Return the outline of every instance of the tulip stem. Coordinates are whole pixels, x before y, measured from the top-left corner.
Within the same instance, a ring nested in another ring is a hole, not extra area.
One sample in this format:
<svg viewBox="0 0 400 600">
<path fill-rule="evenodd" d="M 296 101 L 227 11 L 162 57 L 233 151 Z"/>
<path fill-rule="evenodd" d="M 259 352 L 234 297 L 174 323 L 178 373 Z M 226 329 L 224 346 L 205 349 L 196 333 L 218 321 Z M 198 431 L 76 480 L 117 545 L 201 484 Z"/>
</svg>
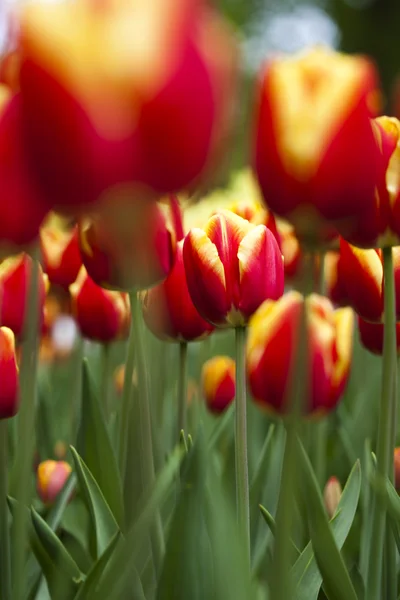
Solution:
<svg viewBox="0 0 400 600">
<path fill-rule="evenodd" d="M 130 298 L 131 302 L 132 320 L 131 326 L 136 346 L 136 363 L 138 387 L 138 404 L 140 425 L 139 429 L 141 438 L 140 443 L 141 454 L 140 459 L 143 488 L 143 492 L 148 491 L 153 486 L 155 479 L 155 473 L 152 440 L 152 430 L 149 391 L 148 373 L 147 374 L 142 322 L 142 313 L 139 299 L 137 294 L 131 294 Z M 165 548 L 164 536 L 161 522 L 160 513 L 156 511 L 150 533 L 150 538 L 155 571 L 157 577 L 160 574 Z"/>
<path fill-rule="evenodd" d="M 179 349 L 179 367 L 178 390 L 178 440 L 179 438 L 180 432 L 186 428 L 187 390 L 187 342 L 180 342 Z"/>
<path fill-rule="evenodd" d="M 122 396 L 122 402 L 119 426 L 119 462 L 121 477 L 124 482 L 125 477 L 127 453 L 129 428 L 129 415 L 131 404 L 135 358 L 135 334 L 133 325 L 131 324 L 127 348 Z M 130 294 L 130 303 L 132 314 L 133 314 L 132 308 L 136 301 L 136 291 Z"/>
<path fill-rule="evenodd" d="M 394 412 L 394 405 L 396 401 L 394 390 L 397 389 L 396 330 L 395 295 L 392 247 L 383 248 L 384 288 L 384 333 L 383 356 L 382 389 L 379 417 L 377 449 L 376 447 L 378 485 L 385 489 L 386 479 L 390 474 L 394 449 L 392 420 Z M 372 512 L 372 533 L 370 539 L 368 570 L 368 576 L 366 588 L 366 600 L 378 600 L 381 596 L 382 566 L 382 557 L 384 552 L 386 521 L 386 508 L 380 499 L 375 496 L 373 501 Z"/>
<path fill-rule="evenodd" d="M 9 519 L 7 500 L 8 490 L 8 420 L 0 420 L 0 500 L 1 504 L 0 509 L 0 578 L 1 584 L 0 588 L 1 592 L 0 596 L 2 600 L 11 600 L 11 574 L 10 551 L 10 542 Z"/>
<path fill-rule="evenodd" d="M 37 375 L 39 324 L 39 264 L 37 259 L 38 251 L 33 255 L 28 288 L 24 329 L 24 341 L 22 347 L 22 359 L 20 373 L 20 386 L 21 406 L 18 418 L 18 442 L 17 452 L 13 469 L 13 478 L 12 483 L 15 488 L 15 497 L 17 501 L 14 517 L 12 536 L 15 541 L 13 548 L 13 600 L 22 600 L 25 596 L 25 554 L 27 545 L 28 525 L 26 514 L 26 506 L 30 506 L 31 490 L 31 472 L 35 441 L 34 430 L 34 420 L 37 390 Z"/>
<path fill-rule="evenodd" d="M 245 349 L 246 330 L 243 326 L 235 329 L 236 341 L 236 398 L 235 421 L 235 456 L 236 478 L 236 490 L 237 512 L 239 526 L 243 535 L 246 546 L 246 555 L 250 563 L 250 524 L 249 501 L 248 463 L 247 450 L 247 415 Z"/>
</svg>

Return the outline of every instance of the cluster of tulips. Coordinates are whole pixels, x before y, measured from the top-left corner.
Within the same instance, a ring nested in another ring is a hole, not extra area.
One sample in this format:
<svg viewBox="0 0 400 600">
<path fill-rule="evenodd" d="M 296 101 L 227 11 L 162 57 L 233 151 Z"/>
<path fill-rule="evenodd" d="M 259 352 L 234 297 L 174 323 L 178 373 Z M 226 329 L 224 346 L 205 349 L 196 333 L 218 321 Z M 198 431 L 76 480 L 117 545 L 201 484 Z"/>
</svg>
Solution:
<svg viewBox="0 0 400 600">
<path fill-rule="evenodd" d="M 252 168 L 236 175 L 226 189 L 204 194 L 225 151 L 234 117 L 238 70 L 237 39 L 225 20 L 203 0 L 83 0 L 53 4 L 30 2 L 11 16 L 7 48 L 0 61 L 0 186 L 2 207 L 0 225 L 0 413 L 3 437 L 12 416 L 28 425 L 34 414 L 38 346 L 51 334 L 56 312 L 72 315 L 83 339 L 101 344 L 106 357 L 111 343 L 127 340 L 120 405 L 110 408 L 106 390 L 102 390 L 104 414 L 116 413 L 120 477 L 125 480 L 130 431 L 128 426 L 135 380 L 141 391 L 135 400 L 140 404 L 143 490 L 151 490 L 157 476 L 152 449 L 152 419 L 141 321 L 160 340 L 180 345 L 176 440 L 187 431 L 187 345 L 234 328 L 237 356 L 213 356 L 202 367 L 202 392 L 209 410 L 219 416 L 235 401 L 236 501 L 240 535 L 250 559 L 249 486 L 247 464 L 246 389 L 258 406 L 282 420 L 287 430 L 274 554 L 276 574 L 270 599 L 291 599 L 289 576 L 291 543 L 290 522 L 294 504 L 297 445 L 301 423 L 310 416 L 313 423 L 335 409 L 345 389 L 351 369 L 355 313 L 362 344 L 374 354 L 383 354 L 383 381 L 376 460 L 377 481 L 381 487 L 394 480 L 396 357 L 400 342 L 400 216 L 400 121 L 383 115 L 377 70 L 369 59 L 317 48 L 299 55 L 274 58 L 263 67 L 257 86 L 249 162 Z M 386 527 L 386 506 L 371 501 L 371 538 L 366 599 L 381 599 L 383 549 L 391 536 Z M 53 503 L 72 472 L 68 462 L 43 461 L 37 468 L 37 490 L 44 504 Z M 25 532 L 23 511 L 15 510 L 16 531 Z M 32 467 L 33 445 L 26 444 L 25 473 Z M 150 539 L 156 571 L 159 551 L 155 533 Z M 24 549 L 15 552 L 15 573 L 24 561 Z M 21 486 L 18 502 L 29 504 L 29 492 Z M 3 600 L 10 598 L 11 583 L 4 577 Z M 7 549 L 2 548 L 1 568 L 7 570 Z M 2 519 L 0 543 L 9 535 Z M 0 489 L 6 507 L 7 483 Z M 22 598 L 18 582 L 14 598 Z"/>
</svg>

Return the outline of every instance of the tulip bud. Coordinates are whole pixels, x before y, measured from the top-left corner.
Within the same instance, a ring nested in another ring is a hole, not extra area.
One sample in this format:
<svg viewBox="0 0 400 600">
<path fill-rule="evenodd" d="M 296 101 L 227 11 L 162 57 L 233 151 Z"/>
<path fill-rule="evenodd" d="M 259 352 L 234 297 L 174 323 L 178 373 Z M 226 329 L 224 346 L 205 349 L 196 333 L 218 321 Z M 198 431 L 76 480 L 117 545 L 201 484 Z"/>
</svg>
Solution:
<svg viewBox="0 0 400 600">
<path fill-rule="evenodd" d="M 19 387 L 18 368 L 16 360 L 15 347 L 15 340 L 13 332 L 8 327 L 0 327 L 0 379 L 1 383 L 0 388 L 0 419 L 4 419 L 12 417 L 17 413 L 19 401 Z"/>
<path fill-rule="evenodd" d="M 235 361 L 227 356 L 216 356 L 204 363 L 202 370 L 201 380 L 202 384 L 202 392 L 206 402 L 207 406 L 211 412 L 218 414 L 222 413 L 231 403 L 234 400 L 236 391 L 235 384 Z"/>
<path fill-rule="evenodd" d="M 297 291 L 290 291 L 277 301 L 268 300 L 261 305 L 249 322 L 247 346 L 247 367 L 248 379 L 253 396 L 257 403 L 280 414 L 285 414 L 288 409 L 290 385 L 297 353 L 300 320 L 304 299 Z M 308 340 L 308 374 L 304 374 L 307 378 L 307 403 L 303 408 L 304 414 L 325 413 L 333 409 L 339 400 L 347 382 L 352 354 L 353 324 L 353 311 L 348 308 L 335 310 L 328 299 L 312 293 L 305 301 L 306 305 Z"/>
<path fill-rule="evenodd" d="M 107 288 L 124 290 L 145 289 L 165 279 L 172 266 L 175 247 L 175 236 L 167 227 L 163 211 L 157 203 L 147 200 L 138 201 L 130 207 L 130 212 L 119 210 L 116 206 L 112 209 L 114 217 L 109 212 L 100 214 L 95 217 L 83 220 L 80 225 L 80 249 L 83 262 L 90 276 L 97 284 Z"/>
<path fill-rule="evenodd" d="M 340 252 L 341 278 L 348 298 L 348 302 L 363 319 L 376 323 L 383 322 L 384 305 L 383 300 L 383 258 L 381 249 L 371 249 L 365 250 L 357 248 L 341 239 Z M 392 249 L 396 296 L 396 310 L 397 320 L 400 320 L 400 246 Z"/>
<path fill-rule="evenodd" d="M 154 335 L 163 340 L 176 341 L 190 341 L 205 337 L 213 331 L 213 327 L 200 316 L 192 301 L 188 290 L 183 259 L 183 239 L 178 244 L 173 267 L 166 279 L 160 284 L 145 292 L 143 299 L 143 314 L 145 322 Z"/>
<path fill-rule="evenodd" d="M 130 320 L 129 297 L 126 293 L 105 290 L 96 284 L 88 275 L 83 265 L 76 280 L 70 287 L 72 306 L 72 312 L 75 317 L 82 334 L 87 339 L 104 343 L 127 337 L 129 330 Z"/>
<path fill-rule="evenodd" d="M 335 233 L 335 226 L 349 225 L 363 212 L 374 205 L 374 195 L 377 182 L 379 153 L 370 117 L 376 115 L 377 75 L 371 62 L 361 56 L 348 56 L 322 48 L 315 48 L 307 52 L 291 57 L 276 58 L 268 62 L 263 73 L 259 93 L 256 127 L 254 160 L 256 173 L 266 202 L 275 213 L 287 219 L 293 224 L 300 239 L 312 245 L 328 242 Z"/>
<path fill-rule="evenodd" d="M 400 447 L 396 447 L 394 450 L 394 484 L 397 491 L 399 491 L 400 489 Z"/>
<path fill-rule="evenodd" d="M 82 261 L 79 249 L 77 226 L 70 231 L 65 231 L 51 227 L 43 227 L 40 232 L 44 269 L 49 279 L 50 283 L 61 286 L 66 290 L 76 279 L 79 271 L 82 265 Z"/>
<path fill-rule="evenodd" d="M 224 210 L 210 218 L 204 229 L 194 228 L 186 236 L 183 248 L 183 256 L 189 293 L 196 308 L 203 318 L 218 327 L 233 327 L 245 325 L 250 317 L 266 298 L 278 299 L 282 294 L 284 286 L 283 260 L 276 240 L 271 232 L 263 225 L 255 226 L 230 211 Z"/>
<path fill-rule="evenodd" d="M 0 263 L 0 320 L 1 324 L 12 329 L 16 337 L 19 338 L 23 335 L 27 310 L 27 302 L 30 283 L 30 277 L 33 265 L 31 257 L 24 253 L 14 257 L 9 258 Z M 46 279 L 43 275 L 40 265 L 38 267 L 39 321 L 41 328 L 43 321 L 43 312 L 47 283 Z"/>
<path fill-rule="evenodd" d="M 57 497 L 62 490 L 70 475 L 72 470 L 70 465 L 64 461 L 47 460 L 40 463 L 37 469 L 37 492 L 42 502 L 47 505 L 51 505 L 56 501 Z"/>
<path fill-rule="evenodd" d="M 360 317 L 358 317 L 358 326 L 361 344 L 373 354 L 382 355 L 383 353 L 384 331 L 384 323 L 373 323 L 366 321 Z M 400 323 L 396 323 L 396 340 L 397 352 L 400 353 Z"/>
<path fill-rule="evenodd" d="M 323 495 L 325 507 L 328 515 L 330 519 L 334 516 L 341 498 L 342 492 L 342 488 L 340 482 L 335 476 L 331 476 L 325 486 Z"/>
</svg>

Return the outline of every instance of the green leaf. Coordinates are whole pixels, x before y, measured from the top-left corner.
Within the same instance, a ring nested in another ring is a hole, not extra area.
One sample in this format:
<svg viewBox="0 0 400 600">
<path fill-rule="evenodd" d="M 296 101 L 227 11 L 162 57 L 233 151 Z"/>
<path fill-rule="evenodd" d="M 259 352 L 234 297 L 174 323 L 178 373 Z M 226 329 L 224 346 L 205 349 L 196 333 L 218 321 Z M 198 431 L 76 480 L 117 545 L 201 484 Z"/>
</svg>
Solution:
<svg viewBox="0 0 400 600">
<path fill-rule="evenodd" d="M 51 557 L 58 569 L 59 569 L 67 576 L 77 582 L 81 579 L 82 575 L 77 565 L 73 559 L 69 554 L 60 540 L 39 514 L 31 507 L 31 515 L 32 523 L 39 540 L 47 554 Z"/>
<path fill-rule="evenodd" d="M 138 589 L 138 598 L 140 591 L 140 587 L 135 567 L 135 563 L 139 555 L 148 541 L 149 529 L 153 522 L 154 516 L 170 493 L 171 486 L 175 484 L 176 478 L 183 456 L 186 456 L 185 450 L 179 445 L 171 455 L 167 463 L 158 474 L 153 489 L 143 497 L 137 519 L 126 535 L 125 539 L 121 539 L 112 557 L 108 568 L 101 583 L 101 590 L 93 596 L 93 600 L 104 600 L 104 598 L 122 598 L 127 585 L 133 580 Z"/>
<path fill-rule="evenodd" d="M 223 439 L 227 432 L 230 432 L 232 428 L 232 424 L 234 416 L 234 407 L 235 406 L 231 405 L 217 422 L 212 431 L 209 438 L 209 448 L 211 449 L 218 445 L 222 438 Z"/>
<path fill-rule="evenodd" d="M 57 529 L 60 524 L 65 510 L 68 504 L 71 499 L 72 494 L 75 488 L 77 480 L 76 476 L 74 472 L 72 472 L 60 493 L 58 495 L 55 504 L 51 508 L 48 513 L 46 517 L 46 521 L 48 525 L 53 531 Z"/>
<path fill-rule="evenodd" d="M 81 421 L 78 437 L 79 441 L 78 445 L 79 453 L 91 472 L 107 502 L 120 529 L 123 527 L 124 511 L 121 479 L 115 454 L 107 427 L 95 384 L 90 373 L 87 359 L 84 359 L 82 369 L 82 398 Z"/>
<path fill-rule="evenodd" d="M 91 546 L 93 556 L 97 559 L 105 550 L 118 529 L 118 525 L 111 510 L 104 497 L 99 486 L 87 466 L 72 446 L 71 451 L 82 495 L 91 516 L 93 528 L 93 540 Z"/>
<path fill-rule="evenodd" d="M 117 531 L 106 549 L 93 566 L 87 575 L 86 580 L 82 583 L 74 600 L 90 600 L 91 596 L 95 591 L 113 553 L 121 537 L 121 533 Z"/>
<path fill-rule="evenodd" d="M 260 503 L 259 508 L 261 513 L 264 519 L 272 534 L 275 535 L 276 529 L 276 523 L 273 517 L 265 507 L 263 507 Z"/>
<path fill-rule="evenodd" d="M 341 549 L 348 535 L 355 516 L 360 494 L 361 484 L 361 471 L 359 462 L 357 460 L 350 474 L 344 489 L 336 512 L 330 523 L 333 536 L 337 547 Z M 322 583 L 322 577 L 315 558 L 311 541 L 305 548 L 291 570 L 294 583 L 296 586 L 296 600 L 317 600 Z M 305 501 L 309 507 L 309 500 L 308 495 Z"/>
<path fill-rule="evenodd" d="M 307 504 L 310 534 L 316 562 L 323 579 L 324 591 L 329 600 L 358 600 L 348 572 L 340 552 L 341 545 L 336 542 L 334 533 L 328 519 L 319 487 L 309 459 L 302 445 L 299 442 L 299 455 L 302 466 L 302 473 L 301 486 L 304 500 Z M 357 483 L 352 499 L 353 500 L 350 512 L 351 518 L 343 525 L 341 533 L 351 526 L 359 498 L 361 483 L 361 471 L 359 461 L 353 469 L 352 474 L 356 473 Z M 304 586 L 304 576 L 297 591 L 296 598 L 306 598 L 310 600 L 314 597 L 314 590 Z M 338 514 L 343 510 L 338 507 Z"/>
</svg>

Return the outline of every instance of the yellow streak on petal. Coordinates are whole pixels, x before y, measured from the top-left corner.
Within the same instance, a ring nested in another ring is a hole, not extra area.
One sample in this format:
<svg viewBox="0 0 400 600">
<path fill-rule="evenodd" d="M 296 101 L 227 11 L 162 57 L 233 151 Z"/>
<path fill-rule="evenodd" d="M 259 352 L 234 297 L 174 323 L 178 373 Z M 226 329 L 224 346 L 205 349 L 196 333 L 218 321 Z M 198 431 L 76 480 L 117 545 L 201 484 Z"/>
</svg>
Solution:
<svg viewBox="0 0 400 600">
<path fill-rule="evenodd" d="M 386 175 L 386 185 L 389 195 L 391 206 L 395 202 L 400 190 L 400 124 L 399 120 L 393 117 L 382 116 L 376 119 L 376 120 L 390 136 L 396 140 L 396 146 L 390 159 Z"/>
<path fill-rule="evenodd" d="M 324 151 L 332 136 L 345 117 L 354 100 L 370 66 L 366 60 L 360 57 L 353 57 L 321 48 L 316 48 L 307 53 L 275 61 L 270 65 L 270 79 L 273 90 L 274 111 L 276 127 L 276 140 L 287 172 L 301 181 L 307 181 L 316 171 Z"/>
<path fill-rule="evenodd" d="M 249 267 L 248 266 L 255 254 L 257 254 L 263 243 L 265 243 L 265 227 L 262 225 L 258 225 L 243 237 L 239 247 L 237 255 L 238 257 L 239 267 L 240 283 L 242 282 L 243 276 L 246 271 Z"/>
<path fill-rule="evenodd" d="M 198 228 L 194 228 L 189 233 L 193 249 L 198 255 L 201 261 L 212 271 L 218 276 L 224 286 L 226 285 L 226 282 L 224 268 L 215 245 L 208 237 L 205 231 Z"/>
<path fill-rule="evenodd" d="M 202 370 L 202 384 L 204 395 L 207 397 L 211 397 L 215 396 L 218 387 L 223 379 L 228 375 L 235 381 L 235 361 L 231 358 L 227 356 L 216 356 L 204 363 Z"/>
<path fill-rule="evenodd" d="M 333 316 L 336 330 L 336 343 L 337 359 L 334 365 L 333 378 L 334 385 L 339 385 L 349 368 L 352 355 L 354 324 L 354 313 L 352 309 L 347 307 L 335 311 Z"/>
</svg>

